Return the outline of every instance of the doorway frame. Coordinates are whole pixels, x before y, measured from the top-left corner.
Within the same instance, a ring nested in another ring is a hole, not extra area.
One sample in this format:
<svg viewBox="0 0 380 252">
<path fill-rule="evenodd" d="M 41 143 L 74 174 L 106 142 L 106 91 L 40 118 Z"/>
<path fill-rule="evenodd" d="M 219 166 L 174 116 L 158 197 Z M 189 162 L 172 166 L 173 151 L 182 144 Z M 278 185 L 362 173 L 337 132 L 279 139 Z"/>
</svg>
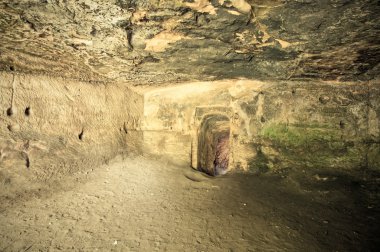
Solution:
<svg viewBox="0 0 380 252">
<path fill-rule="evenodd" d="M 201 107 L 196 107 L 194 116 L 194 120 L 192 128 L 192 133 L 191 156 L 191 167 L 197 170 L 201 170 L 199 159 L 199 138 L 201 133 L 201 129 L 203 122 L 213 116 L 223 116 L 229 119 L 229 135 L 230 133 L 229 140 L 229 162 L 227 171 L 231 170 L 233 166 L 232 167 L 233 161 L 233 143 L 232 139 L 233 131 L 232 121 L 233 115 L 231 107 L 219 106 L 203 106 Z"/>
</svg>

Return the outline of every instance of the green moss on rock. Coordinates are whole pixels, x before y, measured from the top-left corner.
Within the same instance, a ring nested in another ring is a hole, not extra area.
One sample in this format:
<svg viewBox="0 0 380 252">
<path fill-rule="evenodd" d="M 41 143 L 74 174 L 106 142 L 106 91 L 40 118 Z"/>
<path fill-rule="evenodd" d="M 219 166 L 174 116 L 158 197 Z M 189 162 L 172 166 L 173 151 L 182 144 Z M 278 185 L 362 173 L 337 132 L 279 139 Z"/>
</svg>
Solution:
<svg viewBox="0 0 380 252">
<path fill-rule="evenodd" d="M 261 134 L 262 137 L 269 139 L 283 145 L 296 147 L 300 146 L 309 145 L 310 142 L 317 142 L 336 141 L 340 139 L 339 131 L 329 128 L 323 125 L 319 127 L 315 125 L 301 127 L 293 126 L 289 126 L 285 124 L 281 123 L 282 124 L 272 124 L 262 129 Z"/>
<path fill-rule="evenodd" d="M 279 155 L 278 159 L 282 163 L 286 162 L 293 166 L 312 167 L 337 167 L 348 168 L 365 166 L 365 147 L 364 143 L 358 142 L 354 142 L 348 139 L 341 139 L 341 134 L 339 130 L 333 128 L 328 125 L 304 125 L 300 126 L 282 124 L 271 124 L 263 128 L 260 133 L 261 142 L 265 145 L 270 145 L 278 151 Z M 260 161 L 265 160 L 261 158 Z"/>
<path fill-rule="evenodd" d="M 376 170 L 380 170 L 380 144 L 378 143 L 374 143 L 369 146 L 368 151 L 367 157 L 368 161 L 368 167 L 371 169 Z"/>
</svg>

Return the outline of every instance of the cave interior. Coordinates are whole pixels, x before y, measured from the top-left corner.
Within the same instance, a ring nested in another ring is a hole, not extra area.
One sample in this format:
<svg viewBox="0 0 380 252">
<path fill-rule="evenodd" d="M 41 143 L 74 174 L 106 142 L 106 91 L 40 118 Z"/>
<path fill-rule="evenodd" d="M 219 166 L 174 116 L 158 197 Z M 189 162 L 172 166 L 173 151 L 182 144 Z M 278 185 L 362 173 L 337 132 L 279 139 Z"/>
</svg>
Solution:
<svg viewBox="0 0 380 252">
<path fill-rule="evenodd" d="M 375 0 L 126 0 L 0 0 L 0 251 L 307 251 L 377 251 L 380 245 L 380 118 L 380 2 Z"/>
</svg>

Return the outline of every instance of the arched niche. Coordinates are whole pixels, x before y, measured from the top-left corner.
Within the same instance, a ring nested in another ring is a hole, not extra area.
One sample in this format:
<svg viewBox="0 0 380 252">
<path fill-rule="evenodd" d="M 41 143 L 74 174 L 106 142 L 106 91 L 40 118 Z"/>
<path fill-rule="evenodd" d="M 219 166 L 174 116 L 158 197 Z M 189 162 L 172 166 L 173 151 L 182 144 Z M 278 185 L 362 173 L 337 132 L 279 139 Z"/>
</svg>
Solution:
<svg viewBox="0 0 380 252">
<path fill-rule="evenodd" d="M 198 135 L 197 158 L 198 162 L 197 166 L 198 170 L 200 170 L 210 175 L 214 176 L 224 174 L 228 171 L 230 151 L 230 119 L 226 115 L 218 114 L 212 114 L 204 117 L 202 121 L 198 130 Z"/>
</svg>

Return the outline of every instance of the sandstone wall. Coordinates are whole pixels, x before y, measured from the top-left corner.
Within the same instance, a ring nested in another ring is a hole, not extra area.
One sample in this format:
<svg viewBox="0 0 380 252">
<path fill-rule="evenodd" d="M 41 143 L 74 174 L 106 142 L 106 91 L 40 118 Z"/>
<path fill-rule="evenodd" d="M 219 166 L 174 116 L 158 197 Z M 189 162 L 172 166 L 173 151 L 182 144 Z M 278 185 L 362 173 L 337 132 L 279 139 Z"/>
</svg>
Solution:
<svg viewBox="0 0 380 252">
<path fill-rule="evenodd" d="M 321 83 L 281 82 L 274 86 L 264 90 L 259 94 L 255 94 L 249 102 L 239 102 L 239 106 L 250 120 L 242 122 L 248 126 L 238 135 L 236 144 L 254 153 L 248 160 L 244 160 L 244 150 L 241 154 L 243 161 L 236 164 L 245 166 L 249 169 L 263 169 L 295 167 L 304 168 L 310 167 L 321 168 L 343 168 L 347 169 L 358 168 L 379 168 L 375 157 L 379 155 L 378 142 L 379 134 L 378 130 L 380 114 L 377 108 L 377 95 L 379 84 L 375 82 L 371 83 L 333 83 L 325 82 Z M 246 142 L 246 138 L 251 140 Z"/>
<path fill-rule="evenodd" d="M 137 87 L 129 89 L 122 84 L 103 85 L 72 81 L 56 78 L 5 73 L 0 73 L 0 104 L 2 112 L 0 116 L 0 184 L 4 191 L 18 189 L 31 182 L 46 181 L 59 178 L 65 174 L 92 167 L 108 160 L 120 153 L 147 153 L 164 156 L 176 163 L 196 166 L 199 129 L 204 117 L 215 114 L 230 117 L 230 168 L 255 172 L 292 167 L 300 168 L 315 167 L 338 168 L 366 168 L 379 169 L 380 137 L 379 121 L 380 115 L 380 82 L 369 82 L 353 83 L 284 81 L 280 82 L 268 82 L 241 80 L 231 80 L 212 82 L 198 82 L 157 87 Z"/>
<path fill-rule="evenodd" d="M 5 73 L 0 73 L 0 126 L 0 184 L 4 190 L 19 190 L 31 181 L 37 182 L 60 178 L 63 174 L 72 173 L 81 169 L 87 169 L 104 162 L 118 154 L 127 152 L 128 128 L 134 128 L 141 101 L 126 88 L 116 84 L 111 85 L 95 84 L 65 80 L 65 79 Z"/>
<path fill-rule="evenodd" d="M 201 122 L 203 116 L 212 113 L 221 113 L 230 116 L 229 108 L 231 104 L 231 100 L 233 96 L 239 96 L 241 91 L 245 92 L 249 89 L 255 89 L 265 84 L 265 83 L 254 81 L 220 81 L 216 82 L 196 82 L 173 86 L 154 88 L 150 87 L 144 88 L 136 88 L 135 91 L 144 95 L 144 110 L 141 127 L 144 151 L 158 155 L 165 155 L 175 163 L 188 164 L 192 157 L 192 143 L 197 134 L 198 127 Z M 201 117 L 196 118 L 196 110 L 203 109 Z"/>
<path fill-rule="evenodd" d="M 168 87 L 154 88 L 140 88 L 136 90 L 144 96 L 144 111 L 141 130 L 144 151 L 160 155 L 165 155 L 176 162 L 189 164 L 193 158 L 193 166 L 197 164 L 194 158 L 197 147 L 197 138 L 202 118 L 208 114 L 220 114 L 229 116 L 231 128 L 231 168 L 254 171 L 253 172 L 291 167 L 305 168 L 310 167 L 339 168 L 350 169 L 364 167 L 379 169 L 379 82 L 350 83 L 297 81 L 266 82 L 242 80 L 233 81 L 198 82 Z"/>
</svg>

